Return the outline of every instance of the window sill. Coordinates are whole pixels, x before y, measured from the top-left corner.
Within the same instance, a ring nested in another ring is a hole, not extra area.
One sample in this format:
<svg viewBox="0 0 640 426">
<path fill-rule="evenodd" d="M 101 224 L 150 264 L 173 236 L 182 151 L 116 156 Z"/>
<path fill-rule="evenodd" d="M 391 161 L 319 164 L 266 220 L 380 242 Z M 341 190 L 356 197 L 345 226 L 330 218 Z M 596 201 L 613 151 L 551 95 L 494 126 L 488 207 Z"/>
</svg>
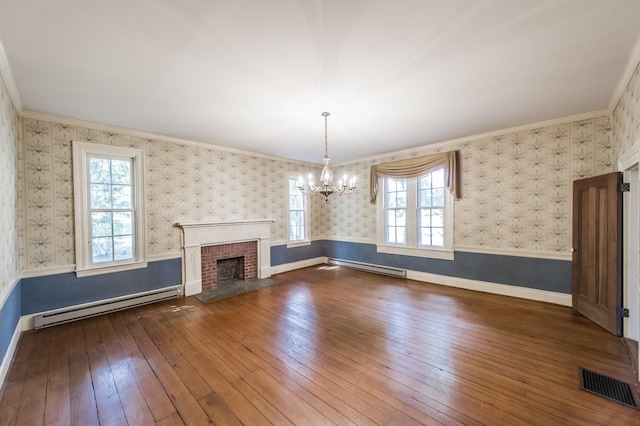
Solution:
<svg viewBox="0 0 640 426">
<path fill-rule="evenodd" d="M 77 277 L 85 277 L 98 275 L 131 270 L 145 268 L 147 267 L 147 262 L 137 262 L 131 263 L 124 264 L 90 268 L 91 269 L 76 269 L 75 273 Z"/>
<path fill-rule="evenodd" d="M 307 240 L 304 241 L 288 242 L 286 246 L 288 248 L 293 248 L 298 247 L 309 246 L 311 243 L 311 241 Z"/>
<path fill-rule="evenodd" d="M 410 248 L 397 246 L 377 244 L 377 252 L 382 253 L 429 258 L 447 260 L 454 260 L 454 251 L 444 249 L 440 250 L 434 249 L 428 249 Z"/>
</svg>

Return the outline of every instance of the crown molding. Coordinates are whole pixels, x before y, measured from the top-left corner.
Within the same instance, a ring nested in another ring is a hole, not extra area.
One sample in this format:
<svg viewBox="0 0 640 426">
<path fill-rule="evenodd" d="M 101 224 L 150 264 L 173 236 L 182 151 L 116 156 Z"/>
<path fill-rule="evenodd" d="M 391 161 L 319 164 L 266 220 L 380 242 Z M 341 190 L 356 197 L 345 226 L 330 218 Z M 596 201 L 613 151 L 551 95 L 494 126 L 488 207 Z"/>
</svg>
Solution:
<svg viewBox="0 0 640 426">
<path fill-rule="evenodd" d="M 318 163 L 312 163 L 248 151 L 207 143 L 178 138 L 147 132 L 140 131 L 116 126 L 87 121 L 31 111 L 23 111 L 19 116 L 23 118 L 66 124 L 73 126 L 82 127 L 103 131 L 138 137 L 145 139 L 161 141 L 197 147 L 210 150 L 221 151 L 263 159 L 302 165 L 310 167 L 319 167 Z"/>
<path fill-rule="evenodd" d="M 629 170 L 635 166 L 640 162 L 640 140 L 638 140 L 629 148 L 626 151 L 619 155 L 618 164 L 618 171 L 625 171 Z"/>
<path fill-rule="evenodd" d="M 427 149 L 433 150 L 434 149 L 445 148 L 465 143 L 497 136 L 525 131 L 543 127 L 548 127 L 583 120 L 591 119 L 611 114 L 611 110 L 604 109 L 544 121 L 512 127 L 500 130 L 444 141 L 386 153 L 362 158 L 334 165 L 333 167 L 338 167 L 348 165 L 385 159 L 391 156 L 400 156 L 409 154 Z"/>
<path fill-rule="evenodd" d="M 609 109 L 612 114 L 619 103 L 635 72 L 640 62 L 640 36 L 636 41 L 636 42 L 629 59 L 624 72 L 609 103 Z"/>
<path fill-rule="evenodd" d="M 427 149 L 432 149 L 444 148 L 478 140 L 514 133 L 531 130 L 542 127 L 548 127 L 583 120 L 591 119 L 611 114 L 610 110 L 605 109 L 584 113 L 533 123 L 518 126 L 485 133 L 444 141 L 396 151 L 391 151 L 386 153 L 373 156 L 366 157 L 334 165 L 340 166 L 388 158 L 390 156 L 399 156 Z"/>
<path fill-rule="evenodd" d="M 6 53 L 2 44 L 0 40 L 0 74 L 4 81 L 15 108 L 20 115 L 23 111 L 23 108 L 21 99 L 14 80 Z"/>
</svg>

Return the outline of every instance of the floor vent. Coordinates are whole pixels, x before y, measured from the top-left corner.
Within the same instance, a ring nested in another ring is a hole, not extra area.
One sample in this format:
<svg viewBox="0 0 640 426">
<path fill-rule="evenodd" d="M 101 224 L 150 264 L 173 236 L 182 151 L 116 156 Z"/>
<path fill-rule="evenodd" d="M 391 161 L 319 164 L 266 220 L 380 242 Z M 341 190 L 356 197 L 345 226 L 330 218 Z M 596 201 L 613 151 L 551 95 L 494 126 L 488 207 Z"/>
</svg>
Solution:
<svg viewBox="0 0 640 426">
<path fill-rule="evenodd" d="M 329 258 L 328 263 L 334 265 L 346 267 L 363 271 L 369 272 L 396 277 L 402 278 L 406 278 L 406 270 L 390 267 L 371 264 L 353 261 L 336 259 L 334 258 Z"/>
<path fill-rule="evenodd" d="M 631 386 L 627 383 L 581 368 L 580 369 L 581 389 L 622 404 L 637 409 L 636 397 Z"/>
<path fill-rule="evenodd" d="M 174 299 L 180 295 L 180 286 L 176 286 L 159 290 L 135 294 L 84 305 L 79 307 L 74 307 L 42 313 L 34 317 L 34 328 L 37 329 L 65 323 L 104 314 L 156 302 L 163 300 Z"/>
</svg>

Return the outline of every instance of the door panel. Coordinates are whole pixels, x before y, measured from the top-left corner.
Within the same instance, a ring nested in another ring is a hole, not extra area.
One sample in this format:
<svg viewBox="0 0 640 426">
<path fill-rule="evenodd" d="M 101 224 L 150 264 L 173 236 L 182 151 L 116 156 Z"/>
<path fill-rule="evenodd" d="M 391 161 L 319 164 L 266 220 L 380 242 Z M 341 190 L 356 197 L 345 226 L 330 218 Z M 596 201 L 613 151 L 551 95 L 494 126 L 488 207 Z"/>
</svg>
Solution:
<svg viewBox="0 0 640 426">
<path fill-rule="evenodd" d="M 622 180 L 622 173 L 612 173 L 605 175 L 574 181 L 573 192 L 573 237 L 572 292 L 573 308 L 612 333 L 622 336 L 622 322 L 616 310 L 622 306 L 622 194 L 617 190 Z"/>
</svg>

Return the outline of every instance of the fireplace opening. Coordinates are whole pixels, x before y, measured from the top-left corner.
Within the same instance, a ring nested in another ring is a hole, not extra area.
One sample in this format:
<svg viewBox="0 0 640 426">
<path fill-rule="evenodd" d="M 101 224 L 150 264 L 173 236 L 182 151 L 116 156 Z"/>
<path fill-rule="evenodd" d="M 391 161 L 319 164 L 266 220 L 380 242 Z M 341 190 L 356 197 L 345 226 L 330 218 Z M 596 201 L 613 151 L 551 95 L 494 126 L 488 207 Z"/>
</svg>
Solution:
<svg viewBox="0 0 640 426">
<path fill-rule="evenodd" d="M 236 281 L 240 280 L 240 281 L 244 280 L 244 256 L 217 260 L 217 285 L 222 286 L 231 284 Z"/>
</svg>

